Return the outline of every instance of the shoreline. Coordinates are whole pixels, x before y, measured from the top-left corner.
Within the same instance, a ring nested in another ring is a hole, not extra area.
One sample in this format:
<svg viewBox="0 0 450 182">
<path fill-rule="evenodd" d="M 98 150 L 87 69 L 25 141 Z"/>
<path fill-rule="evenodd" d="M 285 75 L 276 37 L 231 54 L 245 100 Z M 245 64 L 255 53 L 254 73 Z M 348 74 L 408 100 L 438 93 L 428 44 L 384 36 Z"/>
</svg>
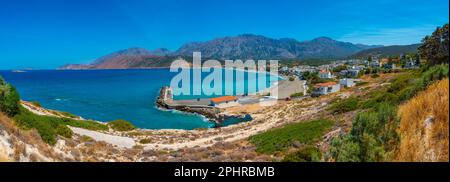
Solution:
<svg viewBox="0 0 450 182">
<path fill-rule="evenodd" d="M 220 124 L 219 122 L 215 122 L 212 118 L 207 116 L 204 114 L 195 112 L 191 112 L 178 109 L 168 109 L 162 108 L 162 109 L 169 112 L 173 112 L 170 114 L 189 114 L 194 115 L 200 118 L 205 122 L 212 124 L 210 125 L 216 124 Z M 255 95 L 259 95 L 277 86 L 279 82 L 283 77 L 280 75 L 274 75 L 269 72 L 265 71 L 248 70 L 236 69 L 232 69 L 242 71 L 248 72 L 261 73 L 271 74 L 269 75 L 277 76 L 278 80 L 273 84 L 269 87 L 262 90 L 259 90 L 255 93 L 249 94 L 249 96 L 255 97 Z M 143 130 L 153 131 L 158 130 L 173 130 L 190 131 L 198 129 L 210 129 L 216 127 L 207 126 L 205 127 L 195 128 L 189 129 L 163 128 L 159 129 L 147 128 L 137 128 Z M 225 115 L 221 118 L 236 118 L 241 117 L 242 119 L 244 115 L 239 116 L 235 115 L 231 115 L 228 113 L 223 111 L 219 111 L 222 109 L 217 109 L 219 110 L 218 115 Z M 38 113 L 41 115 L 47 115 L 59 117 L 62 115 L 55 115 L 51 113 L 58 110 L 52 110 L 43 108 L 48 113 Z M 103 124 L 107 124 L 109 122 L 99 120 L 79 117 L 75 119 L 84 120 L 91 120 L 96 121 Z M 165 69 L 169 67 L 154 67 L 150 68 L 148 67 L 146 68 L 137 68 L 133 70 L 141 70 L 150 69 L 148 70 L 157 69 Z M 60 70 L 56 69 L 53 71 L 77 70 L 75 71 L 94 70 L 95 69 L 82 69 L 80 70 L 74 69 L 70 69 Z M 29 107 L 32 106 L 31 101 L 30 101 L 27 107 L 28 110 L 35 112 L 37 110 Z M 95 70 L 130 70 L 128 69 L 96 69 Z M 221 128 L 226 127 L 237 124 L 239 123 L 234 123 L 232 124 L 228 124 L 224 126 L 220 126 Z M 43 69 L 41 70 L 29 70 L 32 71 L 46 71 Z M 237 107 L 243 107 L 247 104 L 242 104 Z M 161 110 L 161 108 L 156 105 L 155 106 L 153 106 Z M 47 111 L 53 111 L 50 112 Z M 23 101 L 26 102 L 28 101 Z"/>
<path fill-rule="evenodd" d="M 86 132 L 83 130 L 75 130 L 74 134 L 80 136 L 88 134 L 93 140 L 103 141 L 118 146 L 130 147 L 133 139 L 135 146 L 140 146 L 143 150 L 176 151 L 186 148 L 207 147 L 212 146 L 218 143 L 229 142 L 233 142 L 245 140 L 249 137 L 271 129 L 281 127 L 287 124 L 296 123 L 310 120 L 322 116 L 319 113 L 326 111 L 327 103 L 331 103 L 335 97 L 345 97 L 354 92 L 359 92 L 361 89 L 355 88 L 317 98 L 310 98 L 299 100 L 283 101 L 279 101 L 274 105 L 270 107 L 261 106 L 259 103 L 227 108 L 221 111 L 232 114 L 238 114 L 244 112 L 250 113 L 254 120 L 247 122 L 242 122 L 218 128 L 209 128 L 188 130 L 184 129 L 146 129 L 138 128 L 134 130 L 122 132 L 113 130 L 105 131 L 98 131 Z M 118 141 L 104 139 L 110 136 L 116 136 L 123 137 Z M 142 143 L 143 140 L 152 141 L 149 143 Z M 108 124 L 103 122 L 99 123 Z"/>
</svg>

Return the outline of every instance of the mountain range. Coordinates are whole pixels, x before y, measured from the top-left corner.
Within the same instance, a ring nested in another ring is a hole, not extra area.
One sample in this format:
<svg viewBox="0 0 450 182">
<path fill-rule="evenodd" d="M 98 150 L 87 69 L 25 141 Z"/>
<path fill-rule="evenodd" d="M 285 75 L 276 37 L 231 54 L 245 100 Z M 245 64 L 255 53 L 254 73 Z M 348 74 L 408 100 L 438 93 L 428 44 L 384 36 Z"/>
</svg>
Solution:
<svg viewBox="0 0 450 182">
<path fill-rule="evenodd" d="M 422 44 L 413 44 L 409 45 L 397 45 L 380 47 L 368 49 L 363 50 L 351 56 L 353 58 L 366 58 L 369 56 L 383 55 L 384 56 L 391 56 L 398 55 L 402 53 L 406 54 L 407 53 L 417 53 L 417 51 L 418 47 Z"/>
<path fill-rule="evenodd" d="M 194 42 L 185 44 L 175 51 L 171 51 L 165 48 L 161 48 L 154 50 L 149 50 L 142 48 L 130 48 L 118 51 L 99 58 L 90 64 L 85 65 L 81 64 L 70 64 L 60 67 L 60 69 L 116 69 L 166 67 L 170 66 L 171 62 L 177 58 L 181 57 L 190 60 L 193 52 L 202 52 L 202 60 L 209 59 L 217 59 L 221 60 L 228 59 L 240 59 L 244 60 L 249 59 L 267 59 L 280 59 L 278 60 L 293 59 L 303 60 L 308 59 L 338 59 L 348 57 L 363 50 L 382 47 L 379 45 L 366 45 L 337 41 L 327 37 L 321 37 L 306 41 L 300 41 L 290 38 L 274 39 L 259 35 L 246 34 L 236 36 L 218 38 L 205 42 Z"/>
</svg>

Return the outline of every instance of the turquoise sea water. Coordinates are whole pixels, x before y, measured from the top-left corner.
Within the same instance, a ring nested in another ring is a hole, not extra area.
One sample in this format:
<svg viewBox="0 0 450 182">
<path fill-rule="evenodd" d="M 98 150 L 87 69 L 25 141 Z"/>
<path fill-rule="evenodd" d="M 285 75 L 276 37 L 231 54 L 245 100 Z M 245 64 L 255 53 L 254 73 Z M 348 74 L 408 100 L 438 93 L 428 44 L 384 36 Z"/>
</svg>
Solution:
<svg viewBox="0 0 450 182">
<path fill-rule="evenodd" d="M 87 119 L 93 119 L 106 122 L 117 119 L 124 119 L 129 121 L 141 128 L 156 129 L 185 129 L 204 128 L 213 126 L 211 122 L 198 115 L 185 113 L 174 111 L 167 111 L 161 110 L 155 107 L 155 100 L 159 93 L 159 89 L 163 86 L 169 85 L 171 80 L 177 73 L 172 73 L 167 69 L 142 69 L 140 70 L 39 70 L 22 72 L 0 71 L 0 75 L 4 77 L 6 81 L 12 83 L 18 90 L 23 100 L 32 101 L 38 101 L 43 107 L 57 110 L 66 111 L 83 117 Z M 266 88 L 273 84 L 269 80 L 270 75 L 261 73 L 257 76 L 267 76 L 267 83 L 263 86 L 258 86 L 257 90 Z M 205 95 L 195 96 L 183 95 L 185 96 L 176 96 L 175 99 L 180 99 L 214 97 Z M 246 75 L 245 80 L 233 80 L 236 82 L 243 82 L 246 86 L 249 82 L 253 82 L 256 80 L 249 80 Z M 203 73 L 203 77 L 207 75 Z"/>
</svg>

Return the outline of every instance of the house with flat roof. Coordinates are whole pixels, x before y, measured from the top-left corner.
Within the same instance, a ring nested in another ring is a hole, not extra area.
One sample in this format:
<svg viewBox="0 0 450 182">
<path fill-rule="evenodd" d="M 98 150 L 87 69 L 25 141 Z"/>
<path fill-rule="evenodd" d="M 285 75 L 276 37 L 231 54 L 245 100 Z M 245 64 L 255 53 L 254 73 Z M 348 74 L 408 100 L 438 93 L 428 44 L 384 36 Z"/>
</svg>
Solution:
<svg viewBox="0 0 450 182">
<path fill-rule="evenodd" d="M 314 86 L 314 95 L 324 95 L 337 92 L 340 90 L 340 84 L 339 84 L 335 82 L 327 82 L 325 83 L 319 83 L 315 85 Z"/>
<path fill-rule="evenodd" d="M 211 98 L 210 101 L 210 105 L 214 107 L 220 108 L 224 108 L 231 107 L 239 105 L 238 100 L 239 99 L 235 96 L 221 96 L 223 97 Z"/>
<path fill-rule="evenodd" d="M 340 80 L 340 84 L 345 87 L 352 87 L 356 85 L 356 83 L 360 81 L 359 79 L 345 78 L 341 79 Z"/>
</svg>

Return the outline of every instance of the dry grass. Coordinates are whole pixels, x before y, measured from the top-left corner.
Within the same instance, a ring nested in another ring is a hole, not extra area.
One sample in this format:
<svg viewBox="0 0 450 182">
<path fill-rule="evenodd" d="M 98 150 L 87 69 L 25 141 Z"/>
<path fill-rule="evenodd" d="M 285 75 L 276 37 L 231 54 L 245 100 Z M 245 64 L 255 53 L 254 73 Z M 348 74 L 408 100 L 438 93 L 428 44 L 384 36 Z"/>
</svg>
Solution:
<svg viewBox="0 0 450 182">
<path fill-rule="evenodd" d="M 398 131 L 400 135 L 401 139 L 398 153 L 396 157 L 398 161 L 449 161 L 449 87 L 449 80 L 448 78 L 435 83 L 400 107 L 399 112 L 401 119 L 400 126 Z M 430 122 L 426 122 L 427 118 L 433 118 Z"/>
</svg>

